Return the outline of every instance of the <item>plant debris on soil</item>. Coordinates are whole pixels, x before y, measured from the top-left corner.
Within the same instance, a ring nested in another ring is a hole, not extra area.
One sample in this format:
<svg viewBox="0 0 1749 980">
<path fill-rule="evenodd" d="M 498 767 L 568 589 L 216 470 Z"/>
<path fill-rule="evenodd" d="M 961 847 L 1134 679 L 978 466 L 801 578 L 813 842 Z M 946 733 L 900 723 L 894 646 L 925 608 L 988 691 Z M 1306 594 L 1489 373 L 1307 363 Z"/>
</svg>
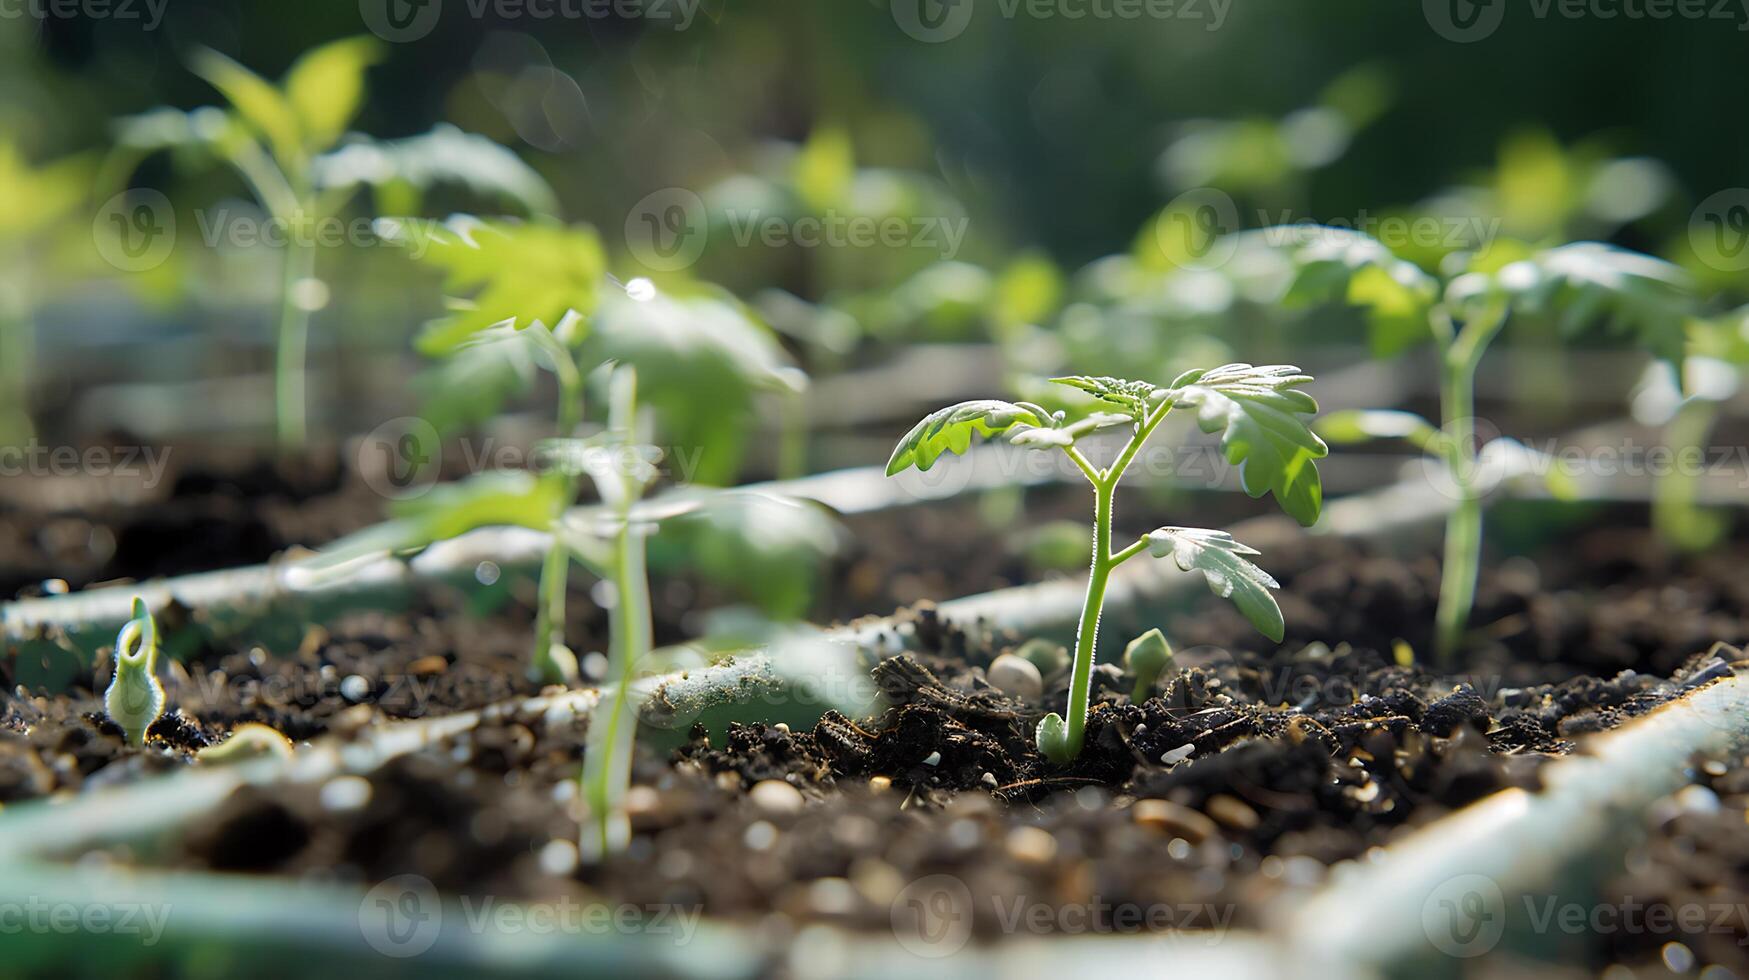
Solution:
<svg viewBox="0 0 1749 980">
<path fill-rule="evenodd" d="M 917 882 L 958 882 L 979 935 L 997 935 L 1032 908 L 1088 910 L 1080 925 L 1043 913 L 1045 929 L 1112 931 L 1208 930 L 1263 925 L 1270 898 L 1323 881 L 1331 864 L 1358 859 L 1402 833 L 1504 787 L 1537 788 L 1540 767 L 1586 733 L 1610 728 L 1729 672 L 1748 614 L 1739 543 L 1718 557 L 1674 562 L 1641 545 L 1640 532 L 1609 529 L 1579 534 L 1539 575 L 1520 562 L 1484 574 L 1473 658 L 1459 676 L 1397 662 L 1393 645 L 1431 619 L 1437 568 L 1332 539 L 1306 538 L 1268 550 L 1291 628 L 1287 643 L 1274 650 L 1212 598 L 1162 624 L 1179 648 L 1177 666 L 1141 705 L 1130 702 L 1128 681 L 1113 664 L 1097 668 L 1086 752 L 1071 768 L 1049 767 L 1033 748 L 1032 726 L 1067 697 L 1067 670 L 1047 678 L 1043 699 L 1015 699 L 989 685 L 984 668 L 1026 638 L 953 628 L 924 603 L 903 612 L 920 649 L 873 667 L 884 707 L 869 718 L 828 713 L 808 732 L 759 723 L 735 724 L 716 738 L 699 729 L 667 759 L 641 757 L 628 804 L 635 837 L 629 851 L 598 866 L 578 863 L 576 782 L 586 725 L 504 717 L 360 777 L 242 788 L 156 860 L 186 867 L 374 880 L 419 873 L 444 890 L 540 900 L 567 895 L 797 925 L 817 921 L 888 930 L 893 903 Z M 29 797 L 33 786 L 99 783 L 119 763 L 127 777 L 184 763 L 186 751 L 235 722 L 286 716 L 171 698 L 184 712 L 142 752 L 126 749 L 81 707 L 45 711 L 42 698 L 10 704 L 0 751 L 0 786 Z M 482 684 L 441 698 L 443 711 L 496 699 L 485 677 L 520 678 L 521 636 L 501 635 L 491 619 L 474 637 L 455 637 L 418 618 L 412 632 L 365 643 L 358 623 L 301 653 L 300 670 L 395 673 L 450 635 L 449 670 L 459 650 L 498 646 L 480 665 Z M 330 697 L 292 717 L 310 721 L 303 733 L 359 731 L 358 706 Z M 248 670 L 227 654 L 216 667 Z"/>
</svg>

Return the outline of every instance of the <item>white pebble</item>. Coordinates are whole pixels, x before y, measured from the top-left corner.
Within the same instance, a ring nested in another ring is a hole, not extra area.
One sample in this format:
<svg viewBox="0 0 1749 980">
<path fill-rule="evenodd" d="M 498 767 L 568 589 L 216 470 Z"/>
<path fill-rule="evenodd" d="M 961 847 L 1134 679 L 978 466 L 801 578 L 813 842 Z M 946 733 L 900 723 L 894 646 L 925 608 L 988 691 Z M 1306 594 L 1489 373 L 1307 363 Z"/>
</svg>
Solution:
<svg viewBox="0 0 1749 980">
<path fill-rule="evenodd" d="M 770 848 L 776 841 L 778 834 L 777 828 L 772 824 L 766 821 L 758 821 L 747 828 L 743 836 L 744 845 L 751 850 L 763 851 Z"/>
<path fill-rule="evenodd" d="M 1025 700 L 1036 700 L 1043 695 L 1043 681 L 1038 667 L 1028 660 L 1013 654 L 1002 654 L 995 659 L 987 670 L 986 677 L 990 684 L 1012 697 Z"/>
<path fill-rule="evenodd" d="M 932 752 L 922 760 L 922 764 L 927 766 L 934 767 L 939 766 L 941 759 L 941 754 L 938 750 Z"/>
<path fill-rule="evenodd" d="M 370 694 L 371 686 L 367 678 L 353 673 L 340 682 L 340 693 L 348 700 L 356 703 L 365 700 Z"/>
<path fill-rule="evenodd" d="M 335 777 L 323 785 L 319 798 L 324 809 L 335 812 L 345 812 L 359 810 L 368 803 L 372 794 L 371 784 L 364 778 L 353 775 Z"/>
<path fill-rule="evenodd" d="M 578 849 L 573 842 L 563 839 L 555 839 L 548 842 L 540 851 L 538 857 L 539 866 L 545 874 L 556 877 L 569 875 L 577 867 L 579 859 Z"/>
<path fill-rule="evenodd" d="M 748 791 L 748 797 L 760 810 L 775 816 L 787 816 L 800 812 L 804 804 L 803 796 L 797 789 L 786 782 L 772 779 L 758 782 Z"/>
<path fill-rule="evenodd" d="M 1163 753 L 1159 760 L 1165 765 L 1175 765 L 1190 757 L 1195 751 L 1194 743 L 1187 743 L 1176 748 Z"/>
</svg>

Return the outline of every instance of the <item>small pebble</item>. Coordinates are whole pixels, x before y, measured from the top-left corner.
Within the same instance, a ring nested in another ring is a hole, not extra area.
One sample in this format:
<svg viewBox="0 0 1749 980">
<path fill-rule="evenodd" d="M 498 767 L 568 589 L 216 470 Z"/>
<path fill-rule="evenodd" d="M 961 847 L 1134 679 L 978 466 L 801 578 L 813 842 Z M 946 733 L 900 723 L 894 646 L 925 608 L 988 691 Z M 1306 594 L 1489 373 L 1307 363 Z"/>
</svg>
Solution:
<svg viewBox="0 0 1749 980">
<path fill-rule="evenodd" d="M 1720 808 L 1720 801 L 1715 792 L 1707 787 L 1699 785 L 1688 785 L 1676 794 L 1676 801 L 1683 811 L 1699 814 L 1716 813 Z"/>
<path fill-rule="evenodd" d="M 933 767 L 939 766 L 941 759 L 941 754 L 938 750 L 932 752 L 922 760 L 922 765 Z"/>
<path fill-rule="evenodd" d="M 1169 766 L 1177 764 L 1189 758 L 1195 751 L 1194 743 L 1187 743 L 1162 754 L 1160 758 L 1161 763 Z"/>
<path fill-rule="evenodd" d="M 743 842 L 746 847 L 752 850 L 762 851 L 770 848 L 776 841 L 778 834 L 777 828 L 772 824 L 766 821 L 759 821 L 748 826 L 743 835 Z"/>
<path fill-rule="evenodd" d="M 577 867 L 579 859 L 578 849 L 575 844 L 568 840 L 560 838 L 552 840 L 542 847 L 538 856 L 538 863 L 543 873 L 553 877 L 567 876 Z"/>
<path fill-rule="evenodd" d="M 808 887 L 808 902 L 814 911 L 822 915 L 837 916 L 848 915 L 856 910 L 858 902 L 857 892 L 844 877 L 829 877 L 815 880 Z"/>
<path fill-rule="evenodd" d="M 325 783 L 320 792 L 320 802 L 324 809 L 334 812 L 347 812 L 359 810 L 369 802 L 372 794 L 371 784 L 364 778 L 354 775 L 348 775 L 334 778 Z"/>
<path fill-rule="evenodd" d="M 999 784 L 995 775 L 990 772 L 984 772 L 980 778 L 980 785 L 988 789 L 995 790 Z"/>
<path fill-rule="evenodd" d="M 986 671 L 986 677 L 990 684 L 1011 697 L 1023 700 L 1037 700 L 1043 695 L 1043 679 L 1038 667 L 1032 662 L 1014 654 L 1002 654 L 994 660 Z"/>
<path fill-rule="evenodd" d="M 748 791 L 748 796 L 755 806 L 769 815 L 778 816 L 788 816 L 801 812 L 805 802 L 802 795 L 796 788 L 781 780 L 772 779 L 758 782 Z"/>
<path fill-rule="evenodd" d="M 1210 798 L 1205 807 L 1209 816 L 1218 822 L 1231 828 L 1242 830 L 1250 830 L 1256 828 L 1260 822 L 1256 811 L 1246 804 L 1234 797 L 1223 794 L 1219 794 Z"/>
<path fill-rule="evenodd" d="M 1037 864 L 1047 864 L 1057 853 L 1057 842 L 1051 834 L 1041 828 L 1029 826 L 1020 826 L 1012 829 L 1007 836 L 1006 845 L 1007 852 L 1011 858 L 1022 863 Z"/>
<path fill-rule="evenodd" d="M 1663 945 L 1661 952 L 1661 957 L 1665 965 L 1671 972 L 1679 974 L 1686 973 L 1693 969 L 1696 962 L 1696 958 L 1693 952 L 1684 943 L 1672 941 Z"/>
<path fill-rule="evenodd" d="M 1218 834 L 1218 827 L 1209 817 L 1190 808 L 1167 800 L 1157 799 L 1141 799 L 1131 807 L 1131 816 L 1135 823 L 1187 840 L 1191 843 L 1200 843 Z"/>
<path fill-rule="evenodd" d="M 890 777 L 882 775 L 878 775 L 870 778 L 868 785 L 871 792 L 876 793 L 883 793 L 891 789 L 892 781 Z"/>
<path fill-rule="evenodd" d="M 408 665 L 407 671 L 410 675 L 421 676 L 445 673 L 449 664 L 442 655 L 428 655 L 415 660 Z"/>
<path fill-rule="evenodd" d="M 645 816 L 656 812 L 660 805 L 660 795 L 653 787 L 640 785 L 628 788 L 624 798 L 624 809 L 628 817 Z"/>
<path fill-rule="evenodd" d="M 359 702 L 364 700 L 371 694 L 371 685 L 367 678 L 357 674 L 351 674 L 341 681 L 339 689 L 343 697 L 352 702 Z"/>
</svg>

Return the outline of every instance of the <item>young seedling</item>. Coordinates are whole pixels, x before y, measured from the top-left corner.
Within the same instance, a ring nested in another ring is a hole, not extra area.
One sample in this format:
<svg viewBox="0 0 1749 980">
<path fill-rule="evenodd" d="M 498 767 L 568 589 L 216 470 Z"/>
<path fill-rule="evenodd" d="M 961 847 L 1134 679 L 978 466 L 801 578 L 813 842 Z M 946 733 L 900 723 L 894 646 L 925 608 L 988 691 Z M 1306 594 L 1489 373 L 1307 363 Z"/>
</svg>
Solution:
<svg viewBox="0 0 1749 980">
<path fill-rule="evenodd" d="M 1325 444 L 1307 428 L 1305 417 L 1318 411 L 1315 400 L 1299 388 L 1312 379 L 1291 366 L 1231 365 L 1187 372 L 1167 386 L 1115 378 L 1070 377 L 1053 380 L 1096 397 L 1109 411 L 1094 412 L 1074 421 L 1030 403 L 987 400 L 966 402 L 937 411 L 921 421 L 898 444 L 886 468 L 889 477 L 914 466 L 927 471 L 943 453 L 965 453 L 974 436 L 1007 436 L 1012 443 L 1030 448 L 1061 450 L 1095 489 L 1091 569 L 1073 657 L 1067 721 L 1054 712 L 1039 723 L 1036 737 L 1041 754 L 1062 765 L 1077 759 L 1083 745 L 1100 613 L 1110 576 L 1123 562 L 1145 552 L 1157 557 L 1172 557 L 1183 571 L 1201 571 L 1214 593 L 1231 600 L 1255 627 L 1275 641 L 1283 637 L 1284 621 L 1270 590 L 1278 583 L 1244 556 L 1258 554 L 1222 531 L 1164 526 L 1115 551 L 1112 544 L 1113 498 L 1122 476 L 1168 413 L 1177 407 L 1194 413 L 1203 432 L 1218 433 L 1226 459 L 1239 467 L 1240 484 L 1253 498 L 1272 492 L 1285 511 L 1306 526 L 1315 522 L 1322 507 L 1322 486 L 1314 461 L 1328 454 Z M 1097 468 L 1078 447 L 1076 441 L 1101 429 L 1127 429 L 1129 437 L 1110 466 Z"/>
<path fill-rule="evenodd" d="M 1694 318 L 1689 321 L 1687 354 L 1680 368 L 1660 361 L 1649 364 L 1633 395 L 1632 414 L 1636 421 L 1660 428 L 1672 462 L 1653 477 L 1652 526 L 1666 545 L 1677 551 L 1701 552 L 1715 545 L 1728 533 L 1732 521 L 1728 512 L 1701 506 L 1700 497 L 1706 471 L 1706 443 L 1724 407 L 1742 388 L 1742 373 L 1749 364 L 1749 335 L 1742 330 L 1749 321 L 1749 310 L 1740 309 L 1716 318 Z"/>
<path fill-rule="evenodd" d="M 556 207 L 551 190 L 540 177 L 505 148 L 446 126 L 404 140 L 376 141 L 346 130 L 363 104 L 365 72 L 381 58 L 382 46 L 372 37 L 352 37 L 322 45 L 301 56 L 277 86 L 221 53 L 203 49 L 194 54 L 190 68 L 226 98 L 230 112 L 208 107 L 188 112 L 163 107 L 117 122 L 117 148 L 108 165 L 107 184 L 123 184 L 145 156 L 161 150 L 221 161 L 238 174 L 284 237 L 274 359 L 276 433 L 281 448 L 296 449 L 306 441 L 306 355 L 311 314 L 324 304 L 326 291 L 316 276 L 316 244 L 328 241 L 324 226 L 364 186 L 372 187 L 378 206 L 404 215 L 418 206 L 422 192 L 436 183 L 460 183 L 478 195 L 511 200 L 531 213 L 550 214 Z"/>
<path fill-rule="evenodd" d="M 1161 675 L 1173 666 L 1174 658 L 1170 645 L 1158 628 L 1153 628 L 1129 643 L 1124 652 L 1124 667 L 1135 678 L 1131 697 L 1132 703 L 1139 704 L 1146 699 Z"/>
<path fill-rule="evenodd" d="M 163 712 L 166 696 L 155 674 L 159 646 L 155 621 L 141 598 L 135 597 L 132 618 L 125 623 L 118 634 L 115 646 L 113 676 L 104 698 L 106 713 L 123 731 L 128 742 L 135 746 L 143 745 L 147 731 Z"/>
<path fill-rule="evenodd" d="M 1568 334 L 1604 318 L 1665 360 L 1680 358 L 1690 291 L 1678 268 L 1655 258 L 1596 243 L 1580 243 L 1539 251 L 1511 242 L 1495 242 L 1486 252 L 1449 256 L 1444 277 L 1433 277 L 1368 236 L 1345 230 L 1297 226 L 1256 232 L 1266 240 L 1290 242 L 1287 303 L 1345 300 L 1367 310 L 1374 354 L 1386 358 L 1430 338 L 1438 350 L 1442 426 L 1402 411 L 1346 411 L 1325 416 L 1317 431 L 1332 442 L 1346 443 L 1398 437 L 1440 461 L 1455 501 L 1446 523 L 1444 561 L 1436 623 L 1436 651 L 1442 662 L 1450 663 L 1461 644 L 1475 597 L 1483 526 L 1481 500 L 1508 471 L 1513 457 L 1523 460 L 1533 455 L 1524 445 L 1503 438 L 1477 446 L 1474 382 L 1484 354 L 1512 315 L 1553 315 Z M 1565 473 L 1545 459 L 1538 461 L 1554 492 L 1563 496 L 1573 491 Z"/>
</svg>

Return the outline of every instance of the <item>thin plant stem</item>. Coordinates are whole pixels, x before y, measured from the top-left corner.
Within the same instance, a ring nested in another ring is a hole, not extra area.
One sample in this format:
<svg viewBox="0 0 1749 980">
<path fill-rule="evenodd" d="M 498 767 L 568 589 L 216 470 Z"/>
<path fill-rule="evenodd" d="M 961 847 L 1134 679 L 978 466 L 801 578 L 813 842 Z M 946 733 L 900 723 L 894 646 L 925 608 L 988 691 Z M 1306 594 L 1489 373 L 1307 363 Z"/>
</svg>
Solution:
<svg viewBox="0 0 1749 980">
<path fill-rule="evenodd" d="M 530 678 L 542 683 L 569 685 L 578 679 L 574 661 L 568 658 L 563 661 L 554 652 L 555 645 L 564 643 L 569 564 L 571 557 L 560 536 L 555 534 L 552 547 L 543 561 L 540 581 L 534 646 L 529 667 Z M 557 431 L 560 438 L 570 438 L 582 422 L 585 381 L 567 352 L 561 349 L 553 352 L 554 367 L 559 384 L 559 402 L 557 410 Z M 556 500 L 553 519 L 556 524 L 575 501 L 578 477 L 561 471 L 555 471 L 542 477 L 562 484 L 562 488 Z"/>
<path fill-rule="evenodd" d="M 1091 674 L 1097 646 L 1098 628 L 1112 564 L 1110 551 L 1112 506 L 1116 480 L 1107 478 L 1096 485 L 1095 524 L 1092 545 L 1092 560 L 1085 599 L 1077 630 L 1077 639 L 1071 674 L 1066 732 L 1067 750 L 1071 758 L 1078 756 L 1082 748 L 1090 698 Z"/>
<path fill-rule="evenodd" d="M 1696 468 L 1674 465 L 1654 479 L 1652 495 L 1652 523 L 1661 540 L 1679 550 L 1697 553 L 1716 544 L 1729 525 L 1725 517 L 1697 506 L 1704 465 Z M 1701 449 L 1719 414 L 1719 404 L 1711 401 L 1697 400 L 1683 406 L 1665 426 L 1665 441 L 1678 465 L 1684 456 L 1705 461 Z"/>
<path fill-rule="evenodd" d="M 315 250 L 309 244 L 300 242 L 298 233 L 288 237 L 282 268 L 281 303 L 278 325 L 275 366 L 276 418 L 277 441 L 282 451 L 301 450 L 307 439 L 306 404 L 307 352 L 310 311 L 299 300 L 297 286 L 314 274 Z"/>
<path fill-rule="evenodd" d="M 1505 322 L 1505 309 L 1495 306 L 1463 326 L 1449 345 L 1442 345 L 1440 391 L 1444 430 L 1440 441 L 1450 477 L 1458 498 L 1446 522 L 1440 594 L 1436 618 L 1436 655 L 1442 664 L 1454 664 L 1472 611 L 1479 572 L 1483 519 L 1476 469 L 1474 381 L 1483 352 Z"/>
<path fill-rule="evenodd" d="M 34 430 L 30 414 L 29 386 L 34 367 L 34 334 L 24 304 L 20 303 L 0 305 L 0 445 L 11 443 L 23 444 L 32 437 Z"/>
</svg>

